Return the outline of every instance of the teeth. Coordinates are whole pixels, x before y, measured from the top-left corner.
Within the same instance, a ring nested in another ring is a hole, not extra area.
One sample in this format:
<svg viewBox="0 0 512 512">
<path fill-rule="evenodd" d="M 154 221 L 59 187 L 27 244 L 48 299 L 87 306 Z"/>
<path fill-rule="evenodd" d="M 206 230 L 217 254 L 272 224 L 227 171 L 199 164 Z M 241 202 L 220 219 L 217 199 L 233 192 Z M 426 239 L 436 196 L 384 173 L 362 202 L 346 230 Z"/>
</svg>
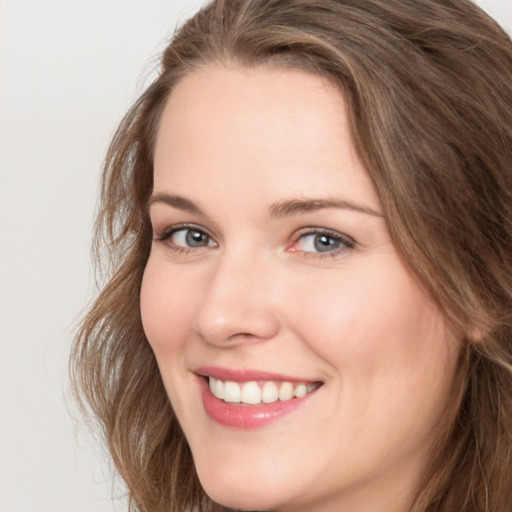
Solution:
<svg viewBox="0 0 512 512">
<path fill-rule="evenodd" d="M 227 381 L 224 384 L 224 396 L 223 398 L 226 402 L 239 403 L 241 396 L 241 392 L 239 384 L 235 382 Z"/>
<path fill-rule="evenodd" d="M 296 386 L 294 392 L 296 397 L 300 398 L 301 397 L 305 396 L 307 393 L 307 386 L 304 384 L 300 384 Z"/>
<path fill-rule="evenodd" d="M 265 382 L 262 389 L 262 402 L 265 403 L 269 403 L 276 402 L 278 399 L 278 390 L 276 384 L 273 382 Z"/>
<path fill-rule="evenodd" d="M 209 376 L 209 387 L 213 395 L 220 399 L 230 403 L 242 403 L 252 405 L 257 405 L 262 403 L 273 403 L 277 401 L 286 401 L 296 397 L 300 398 L 313 391 L 318 388 L 319 384 L 314 384 L 283 382 L 279 384 L 273 381 L 268 381 L 261 384 L 255 381 L 240 383 L 229 381 L 223 381 Z"/>
<path fill-rule="evenodd" d="M 224 382 L 220 380 L 215 380 L 215 384 L 214 388 L 213 393 L 216 397 L 223 399 L 224 397 Z"/>
<path fill-rule="evenodd" d="M 243 403 L 255 405 L 261 403 L 262 395 L 262 391 L 257 382 L 247 382 L 242 386 L 241 391 L 241 402 Z"/>
<path fill-rule="evenodd" d="M 293 396 L 294 394 L 294 390 L 293 385 L 289 382 L 283 382 L 280 387 L 279 390 L 279 399 L 282 401 L 290 400 Z"/>
</svg>

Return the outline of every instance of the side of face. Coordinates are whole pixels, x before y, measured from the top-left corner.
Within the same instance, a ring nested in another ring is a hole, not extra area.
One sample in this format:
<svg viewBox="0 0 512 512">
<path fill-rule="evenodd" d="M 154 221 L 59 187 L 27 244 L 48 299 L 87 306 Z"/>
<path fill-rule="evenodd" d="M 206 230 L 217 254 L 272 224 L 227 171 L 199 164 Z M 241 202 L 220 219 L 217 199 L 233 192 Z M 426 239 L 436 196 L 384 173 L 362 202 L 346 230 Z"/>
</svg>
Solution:
<svg viewBox="0 0 512 512">
<path fill-rule="evenodd" d="M 405 511 L 446 410 L 460 352 L 442 317 L 415 278 L 406 269 L 389 236 L 377 194 L 352 145 L 342 93 L 318 77 L 294 70 L 228 68 L 219 65 L 192 72 L 173 90 L 162 116 L 156 144 L 153 198 L 149 207 L 155 237 L 142 283 L 141 312 L 145 332 L 155 354 L 167 393 L 191 448 L 201 484 L 213 499 L 231 508 L 288 511 Z M 252 405 L 228 402 L 212 395 L 207 386 L 211 377 L 243 387 L 249 380 L 261 389 L 290 382 L 294 390 L 303 383 L 308 395 L 289 399 L 272 403 Z"/>
</svg>

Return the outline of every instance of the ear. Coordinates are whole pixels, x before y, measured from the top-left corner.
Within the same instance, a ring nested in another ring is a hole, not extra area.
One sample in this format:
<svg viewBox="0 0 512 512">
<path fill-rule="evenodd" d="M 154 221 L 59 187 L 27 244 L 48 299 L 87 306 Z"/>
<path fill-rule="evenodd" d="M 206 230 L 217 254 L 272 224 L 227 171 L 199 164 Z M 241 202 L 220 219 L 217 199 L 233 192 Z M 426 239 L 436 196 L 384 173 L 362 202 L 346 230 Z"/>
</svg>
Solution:
<svg viewBox="0 0 512 512">
<path fill-rule="evenodd" d="M 488 335 L 492 329 L 490 322 L 485 322 L 481 319 L 480 322 L 474 321 L 465 331 L 464 337 L 466 341 L 472 344 L 477 345 L 481 344 L 482 342 Z"/>
</svg>

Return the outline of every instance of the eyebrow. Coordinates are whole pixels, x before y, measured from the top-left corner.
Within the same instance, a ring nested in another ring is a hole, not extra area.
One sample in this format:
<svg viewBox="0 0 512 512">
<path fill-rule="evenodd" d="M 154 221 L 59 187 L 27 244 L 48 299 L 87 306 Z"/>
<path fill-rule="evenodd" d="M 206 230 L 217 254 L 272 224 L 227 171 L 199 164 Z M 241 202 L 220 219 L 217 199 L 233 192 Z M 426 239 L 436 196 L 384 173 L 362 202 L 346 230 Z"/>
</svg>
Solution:
<svg viewBox="0 0 512 512">
<path fill-rule="evenodd" d="M 147 204 L 148 211 L 152 205 L 158 203 L 162 203 L 177 209 L 191 213 L 206 216 L 202 210 L 194 203 L 190 200 L 181 196 L 176 195 L 172 195 L 164 193 L 158 193 L 151 196 Z"/>
<path fill-rule="evenodd" d="M 323 209 L 342 209 L 349 210 L 377 217 L 383 217 L 383 214 L 367 206 L 343 199 L 331 198 L 323 199 L 307 199 L 303 200 L 295 199 L 279 202 L 272 204 L 270 208 L 271 216 L 279 218 L 311 212 Z"/>
<path fill-rule="evenodd" d="M 281 201 L 274 203 L 270 206 L 270 216 L 276 218 L 280 218 L 312 212 L 324 209 L 345 209 L 377 217 L 383 217 L 383 214 L 367 206 L 343 199 L 320 198 L 316 199 L 294 199 Z M 206 215 L 193 201 L 178 195 L 173 195 L 165 193 L 157 193 L 150 198 L 147 204 L 148 211 L 153 204 L 162 203 L 177 209 L 206 217 Z"/>
</svg>

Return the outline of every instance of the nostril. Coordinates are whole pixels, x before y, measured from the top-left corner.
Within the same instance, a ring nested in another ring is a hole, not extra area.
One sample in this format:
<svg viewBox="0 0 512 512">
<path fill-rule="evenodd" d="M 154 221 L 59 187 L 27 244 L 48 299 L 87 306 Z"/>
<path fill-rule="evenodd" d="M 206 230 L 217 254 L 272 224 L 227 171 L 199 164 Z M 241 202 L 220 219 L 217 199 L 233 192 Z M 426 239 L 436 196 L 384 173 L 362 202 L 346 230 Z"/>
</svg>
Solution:
<svg viewBox="0 0 512 512">
<path fill-rule="evenodd" d="M 229 313 L 225 313 L 221 316 L 219 311 L 215 312 L 214 306 L 208 305 L 206 311 L 201 311 L 196 319 L 194 330 L 204 342 L 214 345 L 221 346 L 231 346 L 235 344 L 246 343 L 255 343 L 265 341 L 274 337 L 279 331 L 279 322 L 272 312 L 267 310 L 263 306 L 259 311 L 253 312 L 242 306 L 233 306 Z"/>
</svg>

